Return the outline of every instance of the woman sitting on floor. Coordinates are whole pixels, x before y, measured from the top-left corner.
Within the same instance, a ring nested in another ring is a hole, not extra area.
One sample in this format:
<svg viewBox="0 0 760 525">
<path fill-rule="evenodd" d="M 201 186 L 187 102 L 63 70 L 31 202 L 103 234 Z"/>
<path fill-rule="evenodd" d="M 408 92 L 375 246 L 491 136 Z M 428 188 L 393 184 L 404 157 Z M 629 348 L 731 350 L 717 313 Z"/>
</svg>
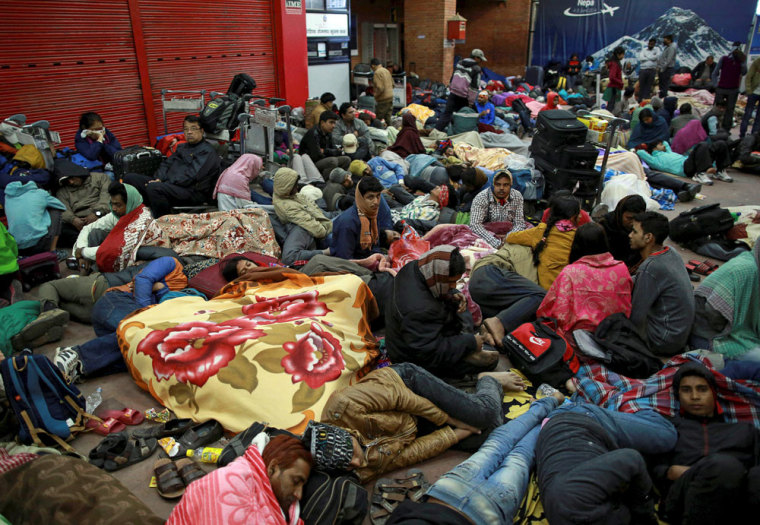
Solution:
<svg viewBox="0 0 760 525">
<path fill-rule="evenodd" d="M 599 224 L 591 222 L 578 228 L 570 252 L 569 263 L 561 272 L 548 291 L 536 314 L 557 319 L 559 334 L 570 336 L 574 330 L 582 329 L 594 331 L 600 322 L 610 315 L 620 312 L 630 315 L 631 307 L 632 280 L 625 264 L 614 259 L 610 253 L 604 229 Z"/>
<path fill-rule="evenodd" d="M 547 223 L 541 223 L 537 226 L 523 231 L 510 233 L 506 238 L 506 243 L 528 246 L 533 250 L 534 263 L 538 269 L 538 275 L 539 285 L 546 289 L 550 287 L 561 271 L 568 263 L 571 246 L 576 233 L 578 217 L 580 213 L 580 203 L 576 198 L 568 196 L 561 196 L 552 198 L 550 218 Z"/>
<path fill-rule="evenodd" d="M 609 251 L 616 260 L 624 262 L 630 268 L 637 264 L 641 259 L 639 253 L 631 248 L 629 236 L 633 225 L 633 218 L 639 213 L 646 211 L 646 203 L 640 195 L 630 195 L 620 200 L 615 209 L 603 216 L 599 223 L 604 228 L 609 246 Z"/>
<path fill-rule="evenodd" d="M 255 206 L 251 199 L 250 183 L 258 176 L 263 164 L 261 157 L 251 154 L 243 154 L 228 168 L 220 175 L 213 192 L 213 198 L 217 199 L 219 211 L 224 211 Z"/>
</svg>

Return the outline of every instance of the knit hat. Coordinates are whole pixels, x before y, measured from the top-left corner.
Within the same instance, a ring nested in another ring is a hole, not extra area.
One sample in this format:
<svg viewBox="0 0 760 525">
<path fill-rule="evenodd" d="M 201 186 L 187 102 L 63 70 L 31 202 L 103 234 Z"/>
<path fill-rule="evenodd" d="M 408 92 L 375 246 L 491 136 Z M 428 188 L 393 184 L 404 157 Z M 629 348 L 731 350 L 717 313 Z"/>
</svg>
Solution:
<svg viewBox="0 0 760 525">
<path fill-rule="evenodd" d="M 680 366 L 674 375 L 672 385 L 675 398 L 677 401 L 679 398 L 679 390 L 682 379 L 686 376 L 697 376 L 705 379 L 712 391 L 715 404 L 715 414 L 722 414 L 723 410 L 718 402 L 717 389 L 717 383 L 714 375 L 706 366 L 701 363 L 695 362 L 689 362 Z"/>
<path fill-rule="evenodd" d="M 656 110 L 660 109 L 663 105 L 663 100 L 656 96 L 652 97 L 650 102 L 652 106 L 653 109 Z"/>
<path fill-rule="evenodd" d="M 344 152 L 348 154 L 352 154 L 356 152 L 358 145 L 357 137 L 353 133 L 349 133 L 344 135 L 342 143 Z"/>
<path fill-rule="evenodd" d="M 349 172 L 339 167 L 335 167 L 330 173 L 329 178 L 329 182 L 341 184 L 346 180 L 346 177 L 351 175 Z"/>
<path fill-rule="evenodd" d="M 308 424 L 303 435 L 302 440 L 309 449 L 313 458 L 316 467 L 326 470 L 347 470 L 353 458 L 353 444 L 351 436 L 347 430 L 331 425 L 316 422 L 312 420 Z"/>
<path fill-rule="evenodd" d="M 350 163 L 349 168 L 350 173 L 354 176 L 358 178 L 364 176 L 364 173 L 368 166 L 364 161 L 359 160 L 355 160 Z"/>
<path fill-rule="evenodd" d="M 299 192 L 299 194 L 308 199 L 312 201 L 315 201 L 323 197 L 322 191 L 318 188 L 314 186 L 310 185 L 305 185 Z"/>
</svg>

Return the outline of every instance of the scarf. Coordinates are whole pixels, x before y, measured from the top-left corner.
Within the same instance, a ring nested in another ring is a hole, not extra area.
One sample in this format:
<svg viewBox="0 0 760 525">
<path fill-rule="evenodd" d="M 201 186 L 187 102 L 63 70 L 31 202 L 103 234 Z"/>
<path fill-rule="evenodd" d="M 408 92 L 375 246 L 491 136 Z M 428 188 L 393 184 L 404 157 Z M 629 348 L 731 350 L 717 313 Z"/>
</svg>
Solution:
<svg viewBox="0 0 760 525">
<path fill-rule="evenodd" d="M 419 133 L 416 124 L 416 117 L 410 112 L 405 112 L 402 118 L 402 128 L 397 137 L 394 144 L 387 149 L 393 152 L 404 158 L 411 154 L 425 153 L 425 148 L 421 141 Z"/>
<path fill-rule="evenodd" d="M 142 196 L 136 188 L 128 184 L 124 184 L 127 194 L 126 210 L 125 217 L 139 207 L 143 202 Z M 109 202 L 108 204 L 113 214 L 113 210 Z M 117 217 L 120 223 L 122 218 Z"/>
<path fill-rule="evenodd" d="M 423 254 L 417 262 L 418 267 L 424 278 L 426 284 L 435 298 L 440 299 L 448 292 L 449 288 L 448 284 L 457 281 L 459 276 L 450 276 L 450 261 L 451 253 L 458 248 L 448 245 L 441 245 Z"/>
<path fill-rule="evenodd" d="M 148 226 L 153 220 L 150 209 L 141 204 L 141 199 L 136 208 L 130 210 L 129 203 L 134 197 L 128 197 L 128 212 L 121 217 L 98 248 L 96 255 L 96 263 L 100 272 L 117 272 L 126 268 L 134 251 L 139 244 Z M 129 188 L 137 192 L 132 186 L 125 184 L 129 192 Z"/>
<path fill-rule="evenodd" d="M 440 187 L 439 202 L 441 208 L 446 207 L 449 202 L 449 189 L 447 185 L 442 185 L 438 187 Z"/>
<path fill-rule="evenodd" d="M 213 192 L 213 198 L 216 199 L 218 193 L 220 193 L 248 201 L 251 200 L 250 182 L 259 175 L 264 161 L 259 156 L 252 154 L 243 154 L 228 168 L 220 175 Z"/>
<path fill-rule="evenodd" d="M 357 185 L 355 192 L 355 203 L 360 222 L 360 245 L 363 250 L 370 250 L 377 242 L 379 238 L 377 220 L 377 216 L 379 209 L 371 212 L 364 198 L 361 194 Z"/>
</svg>

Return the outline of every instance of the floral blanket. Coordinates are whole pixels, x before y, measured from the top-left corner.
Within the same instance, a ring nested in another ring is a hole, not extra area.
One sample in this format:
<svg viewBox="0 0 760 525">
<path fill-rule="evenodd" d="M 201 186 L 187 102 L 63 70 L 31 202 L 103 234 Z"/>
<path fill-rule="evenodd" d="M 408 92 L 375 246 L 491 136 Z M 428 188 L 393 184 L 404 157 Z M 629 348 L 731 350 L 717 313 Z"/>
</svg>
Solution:
<svg viewBox="0 0 760 525">
<path fill-rule="evenodd" d="M 170 248 L 180 255 L 200 255 L 208 257 L 221 258 L 231 253 L 254 252 L 279 258 L 281 251 L 276 241 L 274 233 L 268 214 L 263 209 L 251 208 L 198 214 L 181 214 L 167 215 L 153 221 L 149 224 L 138 246 L 154 246 Z"/>
<path fill-rule="evenodd" d="M 197 421 L 216 419 L 229 431 L 238 432 L 259 421 L 300 433 L 308 421 L 319 415 L 331 393 L 347 386 L 370 369 L 378 355 L 377 343 L 369 328 L 369 320 L 377 314 L 377 304 L 367 285 L 356 275 L 309 276 L 291 270 L 268 273 L 276 276 L 266 283 L 246 281 L 232 283 L 210 302 L 197 297 L 177 298 L 136 312 L 121 322 L 117 332 L 122 353 L 135 381 L 180 418 L 191 418 Z"/>
</svg>

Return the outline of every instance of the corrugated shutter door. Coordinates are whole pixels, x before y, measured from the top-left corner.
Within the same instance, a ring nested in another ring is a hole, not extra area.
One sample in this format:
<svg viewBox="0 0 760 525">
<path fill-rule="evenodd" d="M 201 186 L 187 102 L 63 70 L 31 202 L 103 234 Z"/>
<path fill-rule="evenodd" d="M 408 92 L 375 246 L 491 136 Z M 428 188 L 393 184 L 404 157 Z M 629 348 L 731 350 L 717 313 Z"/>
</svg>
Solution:
<svg viewBox="0 0 760 525">
<path fill-rule="evenodd" d="M 227 0 L 217 3 L 201 3 L 188 0 L 140 0 L 140 8 L 154 104 L 160 134 L 164 129 L 161 120 L 161 89 L 201 90 L 226 92 L 235 73 L 248 73 L 258 83 L 254 93 L 262 96 L 276 96 L 277 87 L 273 35 L 274 28 L 271 0 Z M 169 132 L 181 131 L 181 121 L 185 116 L 180 113 L 169 113 Z"/>
<path fill-rule="evenodd" d="M 32 2 L 5 0 L 0 9 L 0 34 L 4 34 L 0 62 L 0 86 L 3 98 L 1 119 L 16 113 L 25 113 L 29 122 L 44 119 L 51 121 L 51 129 L 60 133 L 63 145 L 73 146 L 80 114 L 86 111 L 96 111 L 103 117 L 105 125 L 113 131 L 123 146 L 147 143 L 148 135 L 127 1 L 94 2 L 87 0 Z"/>
</svg>

